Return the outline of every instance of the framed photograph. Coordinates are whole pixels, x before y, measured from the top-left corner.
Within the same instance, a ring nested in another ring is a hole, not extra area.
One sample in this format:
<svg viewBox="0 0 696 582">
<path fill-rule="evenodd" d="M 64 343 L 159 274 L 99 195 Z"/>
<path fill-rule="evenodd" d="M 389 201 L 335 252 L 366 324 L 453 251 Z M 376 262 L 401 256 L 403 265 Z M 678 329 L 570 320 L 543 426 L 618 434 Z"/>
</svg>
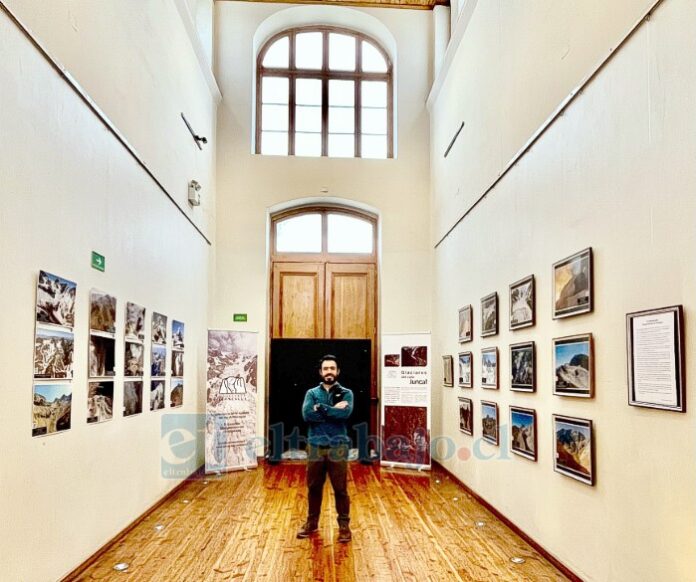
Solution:
<svg viewBox="0 0 696 582">
<path fill-rule="evenodd" d="M 115 339 L 106 334 L 91 333 L 89 340 L 88 368 L 90 378 L 97 378 L 109 376 L 115 376 Z"/>
<path fill-rule="evenodd" d="M 173 348 L 177 350 L 184 350 L 184 323 L 173 319 L 172 324 L 172 328 Z"/>
<path fill-rule="evenodd" d="M 131 302 L 127 302 L 126 307 L 125 336 L 126 341 L 137 342 L 143 342 L 145 335 L 145 316 L 146 312 L 145 308 Z"/>
<path fill-rule="evenodd" d="M 594 485 L 595 481 L 594 444 L 594 438 L 592 420 L 553 415 L 554 453 L 554 470 L 565 475 L 589 485 Z"/>
<path fill-rule="evenodd" d="M 458 381 L 458 385 L 463 388 L 473 388 L 473 356 L 472 352 L 463 352 L 458 354 L 458 366 L 459 372 Z"/>
<path fill-rule="evenodd" d="M 496 291 L 482 298 L 481 303 L 481 336 L 484 337 L 495 335 L 498 333 L 498 296 Z"/>
<path fill-rule="evenodd" d="M 35 334 L 34 355 L 34 379 L 72 379 L 73 375 L 74 334 L 70 332 L 55 328 L 43 328 L 37 326 Z"/>
<path fill-rule="evenodd" d="M 466 434 L 473 436 L 473 403 L 471 399 L 460 397 L 459 399 L 459 423 L 460 431 Z"/>
<path fill-rule="evenodd" d="M 142 411 L 143 381 L 124 381 L 124 393 L 123 416 L 125 417 L 140 414 Z"/>
<path fill-rule="evenodd" d="M 183 402 L 183 391 L 184 385 L 182 379 L 172 379 L 171 382 L 170 403 L 170 407 L 174 408 L 182 406 Z"/>
<path fill-rule="evenodd" d="M 166 373 L 166 347 L 159 345 L 152 345 L 151 352 L 151 377 L 164 377 Z"/>
<path fill-rule="evenodd" d="M 511 447 L 512 452 L 518 455 L 534 461 L 537 461 L 537 433 L 536 412 L 532 409 L 510 406 Z"/>
<path fill-rule="evenodd" d="M 464 343 L 472 341 L 473 337 L 472 333 L 473 327 L 472 305 L 468 305 L 461 308 L 458 313 L 459 333 L 459 343 Z"/>
<path fill-rule="evenodd" d="M 165 407 L 165 379 L 161 379 L 157 380 L 151 380 L 150 405 L 150 410 L 152 411 L 166 408 Z"/>
<path fill-rule="evenodd" d="M 71 429 L 72 384 L 68 382 L 63 383 L 45 383 L 33 384 L 32 430 L 32 436 L 44 436 Z"/>
<path fill-rule="evenodd" d="M 523 392 L 535 392 L 536 388 L 536 363 L 535 344 L 533 341 L 510 345 L 511 390 Z"/>
<path fill-rule="evenodd" d="M 553 339 L 554 394 L 558 395 L 591 398 L 594 394 L 593 361 L 593 346 L 592 333 Z"/>
<path fill-rule="evenodd" d="M 498 351 L 497 347 L 487 348 L 481 350 L 481 383 L 483 388 L 492 389 L 498 389 Z"/>
<path fill-rule="evenodd" d="M 444 377 L 443 382 L 444 386 L 451 387 L 454 385 L 453 380 L 453 357 L 450 355 L 442 356 L 443 360 Z"/>
<path fill-rule="evenodd" d="M 553 318 L 556 319 L 591 312 L 593 308 L 593 296 L 592 276 L 593 270 L 592 248 L 588 248 L 558 262 L 553 265 L 553 301 L 554 305 Z"/>
<path fill-rule="evenodd" d="M 113 419 L 114 381 L 90 381 L 87 405 L 87 423 L 94 424 Z"/>
<path fill-rule="evenodd" d="M 668 307 L 631 313 L 626 315 L 627 329 L 628 375 L 629 405 L 682 412 L 686 411 L 684 366 L 685 362 L 684 327 L 683 305 Z"/>
<path fill-rule="evenodd" d="M 483 440 L 495 445 L 499 445 L 499 439 L 498 406 L 495 402 L 485 401 L 481 401 L 482 436 Z"/>
<path fill-rule="evenodd" d="M 509 294 L 510 328 L 512 330 L 533 326 L 535 323 L 535 279 L 533 274 L 510 285 Z"/>
</svg>

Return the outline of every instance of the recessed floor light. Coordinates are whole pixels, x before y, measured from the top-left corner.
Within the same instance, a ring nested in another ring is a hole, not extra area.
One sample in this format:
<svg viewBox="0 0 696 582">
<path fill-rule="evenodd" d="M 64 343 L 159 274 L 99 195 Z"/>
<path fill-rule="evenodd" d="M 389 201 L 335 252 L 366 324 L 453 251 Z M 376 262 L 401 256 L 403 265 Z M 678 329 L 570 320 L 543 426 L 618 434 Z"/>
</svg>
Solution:
<svg viewBox="0 0 696 582">
<path fill-rule="evenodd" d="M 165 526 L 160 524 L 157 524 L 154 529 L 159 532 L 163 530 Z"/>
<path fill-rule="evenodd" d="M 184 504 L 188 504 L 190 501 L 187 499 L 183 500 L 183 502 Z"/>
<path fill-rule="evenodd" d="M 113 566 L 113 569 L 117 571 L 125 571 L 129 568 L 129 564 L 124 562 L 120 562 L 122 563 L 118 563 Z"/>
<path fill-rule="evenodd" d="M 454 502 L 455 500 L 455 502 L 459 500 L 459 499 L 458 497 L 454 497 L 453 500 Z"/>
<path fill-rule="evenodd" d="M 513 563 L 517 564 L 521 564 L 525 563 L 525 559 L 524 559 L 520 557 L 513 557 L 509 560 Z"/>
<path fill-rule="evenodd" d="M 485 527 L 486 523 L 483 521 L 479 521 L 474 525 L 479 528 Z"/>
</svg>

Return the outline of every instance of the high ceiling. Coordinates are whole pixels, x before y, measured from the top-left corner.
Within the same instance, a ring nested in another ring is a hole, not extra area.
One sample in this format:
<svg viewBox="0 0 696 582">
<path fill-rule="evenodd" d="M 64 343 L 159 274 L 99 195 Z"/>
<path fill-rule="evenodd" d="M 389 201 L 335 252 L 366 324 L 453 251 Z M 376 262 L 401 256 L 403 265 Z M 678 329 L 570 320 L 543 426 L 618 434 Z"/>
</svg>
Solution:
<svg viewBox="0 0 696 582">
<path fill-rule="evenodd" d="M 330 5 L 345 6 L 376 7 L 410 9 L 420 9 L 429 10 L 438 5 L 449 5 L 449 0 L 244 0 L 242 1 L 259 2 L 281 3 L 304 4 Z M 226 0 L 216 0 L 220 2 Z"/>
</svg>

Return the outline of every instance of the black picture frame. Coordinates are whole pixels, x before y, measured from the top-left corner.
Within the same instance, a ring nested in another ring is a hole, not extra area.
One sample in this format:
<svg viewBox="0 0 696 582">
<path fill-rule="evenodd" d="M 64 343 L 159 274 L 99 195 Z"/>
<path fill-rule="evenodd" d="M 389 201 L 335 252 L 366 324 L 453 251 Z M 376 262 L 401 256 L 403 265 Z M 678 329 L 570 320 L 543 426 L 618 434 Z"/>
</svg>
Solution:
<svg viewBox="0 0 696 582">
<path fill-rule="evenodd" d="M 554 471 L 591 486 L 595 485 L 596 479 L 595 454 L 595 436 L 592 420 L 553 414 L 553 431 Z"/>
<path fill-rule="evenodd" d="M 684 316 L 682 304 L 666 307 L 634 312 L 626 314 L 628 393 L 628 404 L 632 406 L 672 411 L 686 413 L 685 349 L 684 332 Z M 661 372 L 672 367 L 669 390 L 672 395 L 674 405 L 665 400 L 666 390 L 663 379 L 641 377 L 645 371 L 649 374 L 655 370 L 655 358 L 659 358 L 664 365 L 659 367 Z M 673 329 L 670 335 L 664 321 L 660 321 L 658 317 L 665 314 L 671 315 Z M 637 332 L 637 324 L 643 322 L 640 337 L 640 350 L 636 349 L 634 338 Z M 640 391 L 643 396 L 652 396 L 652 400 L 637 397 L 638 384 L 649 389 Z M 636 351 L 644 352 L 643 357 L 650 356 L 650 361 L 641 365 L 641 357 Z M 666 341 L 672 345 L 657 345 Z"/>
<path fill-rule="evenodd" d="M 498 334 L 498 296 L 497 292 L 494 292 L 481 298 L 481 337 L 486 337 L 493 336 Z"/>
<path fill-rule="evenodd" d="M 510 379 L 511 383 L 510 388 L 513 391 L 533 393 L 536 391 L 536 350 L 534 341 L 510 344 Z"/>
<path fill-rule="evenodd" d="M 517 281 L 509 286 L 509 326 L 510 330 L 514 330 L 535 326 L 536 304 L 535 278 L 533 274 Z M 528 314 L 525 307 L 529 310 Z"/>
<path fill-rule="evenodd" d="M 559 319 L 592 312 L 593 308 L 593 249 L 589 247 L 553 264 L 552 283 L 553 319 Z"/>
</svg>

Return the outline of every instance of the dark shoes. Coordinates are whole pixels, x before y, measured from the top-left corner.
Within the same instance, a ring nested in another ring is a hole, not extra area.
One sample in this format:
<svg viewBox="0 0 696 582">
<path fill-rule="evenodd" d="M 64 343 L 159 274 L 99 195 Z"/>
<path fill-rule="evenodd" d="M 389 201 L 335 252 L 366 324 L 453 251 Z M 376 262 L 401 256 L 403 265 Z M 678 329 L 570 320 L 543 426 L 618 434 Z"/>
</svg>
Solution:
<svg viewBox="0 0 696 582">
<path fill-rule="evenodd" d="M 306 521 L 297 532 L 296 537 L 300 539 L 309 537 L 314 533 L 318 531 L 318 525 L 316 522 Z"/>
<path fill-rule="evenodd" d="M 339 527 L 338 542 L 343 543 L 350 542 L 352 538 L 352 534 L 350 528 L 346 525 L 347 526 Z"/>
</svg>

